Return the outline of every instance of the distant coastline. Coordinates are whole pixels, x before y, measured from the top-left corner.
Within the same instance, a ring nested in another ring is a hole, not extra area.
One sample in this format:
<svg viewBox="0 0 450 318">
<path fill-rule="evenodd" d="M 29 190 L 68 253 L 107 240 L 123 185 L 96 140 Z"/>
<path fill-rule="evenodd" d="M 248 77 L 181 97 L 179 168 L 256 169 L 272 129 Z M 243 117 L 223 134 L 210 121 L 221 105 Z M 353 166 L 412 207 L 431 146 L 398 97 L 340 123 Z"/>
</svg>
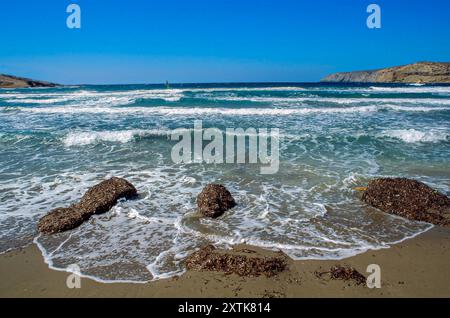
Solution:
<svg viewBox="0 0 450 318">
<path fill-rule="evenodd" d="M 0 88 L 16 88 L 39 87 L 55 87 L 60 85 L 54 83 L 43 81 L 32 80 L 32 79 L 13 76 L 12 75 L 0 74 Z"/>
<path fill-rule="evenodd" d="M 321 83 L 350 83 L 397 84 L 450 84 L 450 62 L 419 62 L 416 63 L 379 69 L 360 71 L 340 72 L 331 74 L 318 81 Z M 42 87 L 51 87 L 64 86 L 55 83 L 10 75 L 0 74 L 0 88 L 19 88 Z M 204 83 L 209 85 L 220 84 L 274 84 L 315 83 L 313 82 L 254 82 L 250 83 L 234 82 L 218 83 Z M 178 85 L 201 84 L 203 83 L 175 83 L 171 85 Z M 146 83 L 152 85 L 165 85 L 154 83 Z M 129 84 L 132 85 L 147 85 L 143 83 L 141 84 Z M 123 84 L 112 84 L 114 85 L 125 85 Z"/>
<path fill-rule="evenodd" d="M 373 70 L 365 71 L 343 72 L 335 73 L 327 76 L 320 81 L 322 82 L 358 83 L 424 83 L 450 83 L 450 62 L 418 62 L 418 63 Z"/>
</svg>

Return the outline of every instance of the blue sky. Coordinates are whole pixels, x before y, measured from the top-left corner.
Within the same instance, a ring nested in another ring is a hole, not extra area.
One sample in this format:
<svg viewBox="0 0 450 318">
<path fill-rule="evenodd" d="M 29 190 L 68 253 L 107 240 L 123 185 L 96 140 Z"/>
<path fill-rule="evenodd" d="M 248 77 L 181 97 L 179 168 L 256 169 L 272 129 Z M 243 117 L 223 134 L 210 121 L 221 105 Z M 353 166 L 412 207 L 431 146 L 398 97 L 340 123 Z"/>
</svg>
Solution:
<svg viewBox="0 0 450 318">
<path fill-rule="evenodd" d="M 368 1 L 358 0 L 304 0 L 178 0 L 164 1 L 142 0 L 54 0 L 26 1 L 1 1 L 0 8 L 0 72 L 67 84 L 86 83 L 161 83 L 167 79 L 171 82 L 316 81 L 331 72 L 385 67 L 425 60 L 450 61 L 450 0 L 372 0 Z M 81 20 L 82 28 L 78 30 L 66 28 L 66 7 L 72 3 L 80 4 L 82 13 Z M 366 7 L 371 3 L 380 4 L 382 11 L 382 29 L 368 29 Z"/>
</svg>

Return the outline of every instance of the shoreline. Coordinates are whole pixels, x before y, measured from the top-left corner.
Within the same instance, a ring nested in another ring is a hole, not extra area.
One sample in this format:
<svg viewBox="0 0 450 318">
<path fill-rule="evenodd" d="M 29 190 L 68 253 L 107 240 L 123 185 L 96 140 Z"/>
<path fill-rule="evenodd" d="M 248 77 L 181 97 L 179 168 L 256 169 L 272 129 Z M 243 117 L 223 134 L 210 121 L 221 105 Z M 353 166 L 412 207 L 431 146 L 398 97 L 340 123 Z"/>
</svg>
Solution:
<svg viewBox="0 0 450 318">
<path fill-rule="evenodd" d="M 426 232 L 385 249 L 372 250 L 341 260 L 289 260 L 288 269 L 272 277 L 261 276 L 253 277 L 243 277 L 233 274 L 205 271 L 187 271 L 182 276 L 143 283 L 132 283 L 120 282 L 103 283 L 87 278 L 81 278 L 81 289 L 70 289 L 65 285 L 70 273 L 50 269 L 44 261 L 42 254 L 35 244 L 16 250 L 10 251 L 0 255 L 0 278 L 2 283 L 0 289 L 0 297 L 196 297 L 265 297 L 269 298 L 274 297 L 450 297 L 450 229 L 434 227 Z M 334 280 L 317 277 L 316 272 L 326 271 L 335 265 L 349 265 L 367 277 L 366 269 L 369 264 L 378 264 L 381 269 L 381 289 L 370 289 L 364 285 L 356 285 L 352 281 Z M 264 256 L 268 256 L 274 252 L 252 246 L 238 245 L 234 249 L 249 248 Z"/>
</svg>

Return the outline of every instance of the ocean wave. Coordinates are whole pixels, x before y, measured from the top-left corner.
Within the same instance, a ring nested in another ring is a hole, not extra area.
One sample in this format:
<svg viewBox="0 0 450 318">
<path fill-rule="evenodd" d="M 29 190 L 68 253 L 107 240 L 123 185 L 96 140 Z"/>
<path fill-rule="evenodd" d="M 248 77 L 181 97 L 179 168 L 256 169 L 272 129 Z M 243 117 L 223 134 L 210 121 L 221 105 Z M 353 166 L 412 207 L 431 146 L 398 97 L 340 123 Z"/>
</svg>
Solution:
<svg viewBox="0 0 450 318">
<path fill-rule="evenodd" d="M 450 86 L 425 86 L 427 87 L 421 86 L 416 86 L 408 85 L 408 87 L 390 87 L 376 86 L 372 86 L 368 89 L 371 91 L 377 92 L 396 93 L 437 93 L 450 94 Z"/>
<path fill-rule="evenodd" d="M 403 141 L 407 143 L 433 143 L 450 140 L 450 133 L 447 131 L 436 131 L 438 130 L 430 131 L 419 131 L 415 129 L 400 129 L 398 130 L 388 130 L 382 133 L 382 136 L 387 137 L 398 139 Z"/>
<path fill-rule="evenodd" d="M 129 142 L 133 140 L 137 137 L 154 136 L 168 136 L 171 131 L 163 129 L 154 129 L 152 130 L 133 130 L 111 131 L 101 131 L 79 132 L 70 132 L 63 138 L 63 142 L 65 146 L 69 147 L 76 146 L 80 146 L 98 143 L 103 142 L 112 142 L 125 143 Z"/>
<path fill-rule="evenodd" d="M 188 92 L 211 92 L 238 91 L 236 92 L 245 91 L 243 92 L 250 91 L 264 91 L 262 92 L 271 91 L 303 91 L 307 90 L 307 88 L 291 86 L 288 86 L 284 87 L 226 87 L 204 88 L 193 88 L 191 89 L 187 88 L 183 89 L 183 91 Z"/>
<path fill-rule="evenodd" d="M 34 92 L 5 94 L 0 94 L 0 98 L 5 100 L 3 102 L 18 104 L 53 104 L 66 103 L 78 105 L 92 106 L 99 105 L 112 105 L 114 106 L 131 104 L 140 99 L 159 100 L 163 100 L 169 102 L 175 102 L 180 100 L 183 96 L 183 90 L 175 89 L 155 89 L 151 90 L 138 90 L 124 91 L 102 92 L 83 90 L 71 92 L 52 92 L 38 93 Z"/>
<path fill-rule="evenodd" d="M 245 131 L 242 133 L 218 129 L 223 135 L 232 136 L 243 136 L 247 137 L 258 136 L 266 136 L 272 138 L 278 138 L 289 143 L 298 141 L 301 142 L 308 140 L 318 142 L 317 139 L 321 137 L 332 138 L 331 142 L 339 140 L 345 140 L 349 137 L 390 138 L 401 140 L 408 143 L 433 143 L 450 140 L 450 134 L 448 131 L 435 129 L 428 131 L 421 131 L 414 129 L 396 129 L 386 130 L 380 133 L 368 134 L 351 133 L 347 135 L 296 134 L 279 132 L 276 136 L 272 135 L 270 131 L 266 132 L 260 132 L 256 129 L 255 133 Z M 173 132 L 185 131 L 191 133 L 197 131 L 193 128 L 178 128 L 174 129 L 162 128 L 157 129 L 137 129 L 113 131 L 73 131 L 69 132 L 59 139 L 66 147 L 82 146 L 104 142 L 119 143 L 126 143 L 138 141 L 140 138 L 153 137 L 161 137 L 169 139 Z M 0 140 L 5 143 L 12 142 L 17 143 L 32 138 L 33 135 L 13 134 L 0 133 Z M 206 131 L 206 127 L 201 131 Z"/>
<path fill-rule="evenodd" d="M 70 132 L 61 140 L 66 147 L 81 146 L 105 142 L 109 142 L 126 143 L 131 142 L 140 137 L 165 137 L 170 138 L 173 131 L 181 132 L 185 131 L 190 133 L 198 131 L 192 128 L 179 128 L 171 130 L 163 128 L 164 129 L 134 130 L 108 131 L 84 131 Z M 263 136 L 273 138 L 283 138 L 295 140 L 300 140 L 305 138 L 304 136 L 300 136 L 288 134 L 279 134 L 276 136 L 272 136 L 270 132 L 259 132 L 256 129 L 256 133 L 248 132 L 241 133 L 239 132 L 231 132 L 219 129 L 218 131 L 225 135 L 230 136 L 260 137 Z M 201 130 L 204 132 L 207 128 Z"/>
<path fill-rule="evenodd" d="M 258 92 L 302 92 L 307 91 L 320 92 L 334 90 L 326 87 L 310 89 L 298 87 L 243 87 L 239 88 L 223 87 L 224 88 L 187 88 L 165 89 L 144 89 L 113 91 L 97 91 L 85 89 L 65 92 L 57 91 L 22 92 L 12 91 L 0 94 L 0 101 L 9 104 L 47 104 L 94 107 L 99 106 L 122 106 L 131 105 L 137 102 L 157 100 L 162 100 L 166 102 L 178 102 L 183 98 L 192 98 L 196 100 L 207 100 L 218 101 L 271 103 L 275 105 L 289 105 L 301 103 L 310 103 L 314 102 L 339 104 L 340 105 L 365 103 L 378 104 L 388 103 L 393 104 L 417 104 L 450 105 L 450 100 L 441 98 L 373 98 L 363 97 L 359 98 L 302 96 L 283 97 L 279 96 L 258 96 Z M 372 93 L 376 92 L 387 93 L 434 93 L 445 94 L 450 92 L 450 88 L 444 87 L 403 87 L 399 88 L 389 87 L 372 87 L 370 88 L 340 89 L 335 91 L 361 92 Z M 234 96 L 233 92 L 249 92 L 247 96 Z M 228 94 L 220 94 L 220 92 L 232 92 Z"/>
<path fill-rule="evenodd" d="M 50 107 L 36 107 L 38 108 L 22 107 L 8 108 L 8 112 L 14 109 L 24 112 L 28 112 L 46 114 L 138 114 L 140 113 L 145 114 L 179 116 L 210 115 L 220 115 L 229 116 L 233 115 L 250 116 L 285 116 L 296 115 L 319 114 L 339 114 L 376 112 L 386 110 L 409 112 L 420 112 L 449 111 L 450 107 L 429 107 L 421 106 L 413 107 L 394 105 L 373 105 L 371 106 L 337 107 L 314 107 L 292 108 L 225 108 L 195 107 L 191 108 L 185 107 L 76 107 L 72 106 Z"/>
<path fill-rule="evenodd" d="M 383 103 L 398 104 L 423 104 L 446 105 L 450 105 L 450 100 L 446 99 L 432 98 L 347 98 L 325 97 L 263 97 L 251 96 L 247 97 L 233 96 L 204 96 L 205 99 L 220 101 L 258 102 L 271 103 L 283 103 L 306 102 L 319 102 L 341 104 L 353 104 L 366 103 L 379 104 Z"/>
<path fill-rule="evenodd" d="M 258 92 L 273 91 L 300 91 L 305 89 L 298 87 L 238 87 L 234 88 L 226 87 L 219 87 L 215 88 L 187 88 L 165 89 L 143 89 L 120 91 L 101 91 L 103 92 L 82 89 L 77 91 L 61 92 L 19 92 L 13 91 L 0 94 L 0 99 L 7 103 L 14 104 L 54 104 L 65 103 L 88 106 L 105 105 L 111 105 L 115 106 L 132 104 L 139 100 L 163 100 L 169 102 L 176 102 L 185 96 L 185 93 L 199 93 L 204 92 L 213 93 L 217 92 L 240 91 Z"/>
<path fill-rule="evenodd" d="M 18 98 L 16 99 L 6 99 L 3 101 L 7 103 L 22 104 L 50 104 L 61 103 L 65 102 L 69 100 L 68 98 L 49 98 L 45 99 L 31 98 Z"/>
</svg>

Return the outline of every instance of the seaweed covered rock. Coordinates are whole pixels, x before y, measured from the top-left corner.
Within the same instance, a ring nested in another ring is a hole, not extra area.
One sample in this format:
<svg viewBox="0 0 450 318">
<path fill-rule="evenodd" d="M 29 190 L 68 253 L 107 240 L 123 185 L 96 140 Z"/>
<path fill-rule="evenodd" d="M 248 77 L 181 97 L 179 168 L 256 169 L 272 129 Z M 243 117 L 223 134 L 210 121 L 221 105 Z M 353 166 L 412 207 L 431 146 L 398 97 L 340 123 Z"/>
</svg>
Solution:
<svg viewBox="0 0 450 318">
<path fill-rule="evenodd" d="M 286 269 L 287 267 L 287 263 L 286 256 L 279 254 L 275 256 L 268 257 L 260 255 L 256 252 L 247 250 L 237 251 L 225 251 L 217 250 L 213 245 L 208 245 L 195 252 L 188 257 L 185 262 L 187 269 L 200 271 L 203 270 L 224 272 L 229 274 L 232 273 L 242 276 L 258 276 L 263 274 L 269 277 L 273 276 Z"/>
<path fill-rule="evenodd" d="M 137 191 L 133 185 L 124 179 L 114 177 L 98 184 L 89 189 L 81 199 L 79 203 L 66 208 L 56 208 L 40 219 L 38 223 L 38 228 L 39 232 L 47 234 L 52 234 L 61 232 L 72 229 L 78 226 L 88 219 L 92 215 L 106 212 L 112 208 L 120 198 L 131 198 L 137 195 Z"/>
<path fill-rule="evenodd" d="M 362 196 L 362 200 L 370 205 L 383 211 L 389 213 L 404 217 L 411 220 L 422 221 L 442 226 L 450 226 L 450 199 L 446 196 L 423 183 L 415 180 L 403 178 L 379 178 L 369 182 L 367 189 Z"/>
<path fill-rule="evenodd" d="M 230 192 L 222 185 L 218 184 L 208 184 L 201 192 L 197 197 L 197 203 L 199 212 L 204 216 L 209 217 L 215 218 L 221 216 L 225 211 L 234 207 L 236 203 Z"/>
<path fill-rule="evenodd" d="M 108 211 L 116 204 L 119 199 L 124 198 L 128 199 L 137 195 L 137 191 L 133 185 L 126 180 L 121 178 L 113 177 L 94 186 L 87 191 L 81 199 L 78 206 L 89 214 L 100 214 Z"/>
<path fill-rule="evenodd" d="M 74 228 L 78 226 L 91 216 L 82 210 L 77 208 L 76 206 L 66 208 L 57 208 L 51 211 L 46 215 L 39 220 L 38 225 L 38 229 L 40 233 L 50 234 L 57 233 L 69 230 Z"/>
</svg>

